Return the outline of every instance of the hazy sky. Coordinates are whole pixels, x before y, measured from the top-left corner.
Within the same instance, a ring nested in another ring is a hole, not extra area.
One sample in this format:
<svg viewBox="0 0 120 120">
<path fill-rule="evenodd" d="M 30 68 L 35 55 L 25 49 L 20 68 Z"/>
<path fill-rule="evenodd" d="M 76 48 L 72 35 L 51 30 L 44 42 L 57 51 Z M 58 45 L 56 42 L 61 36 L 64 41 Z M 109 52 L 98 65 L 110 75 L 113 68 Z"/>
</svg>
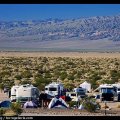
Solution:
<svg viewBox="0 0 120 120">
<path fill-rule="evenodd" d="M 76 18 L 84 17 L 99 16 L 120 15 L 120 4 L 0 4 L 0 20 L 4 21 L 19 20 L 36 20 L 52 18 L 59 18 L 63 19 Z"/>
</svg>

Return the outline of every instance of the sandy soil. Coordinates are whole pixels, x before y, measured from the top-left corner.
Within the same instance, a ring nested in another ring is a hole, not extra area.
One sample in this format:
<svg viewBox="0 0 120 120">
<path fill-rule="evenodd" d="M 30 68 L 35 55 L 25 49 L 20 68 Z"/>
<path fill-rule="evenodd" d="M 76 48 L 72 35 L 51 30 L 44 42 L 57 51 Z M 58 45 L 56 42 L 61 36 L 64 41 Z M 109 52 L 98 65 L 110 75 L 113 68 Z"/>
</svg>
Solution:
<svg viewBox="0 0 120 120">
<path fill-rule="evenodd" d="M 90 58 L 88 57 L 97 58 L 120 58 L 120 54 L 119 52 L 113 53 L 107 53 L 93 52 L 86 52 L 88 53 L 84 52 L 85 53 L 77 52 L 0 52 L 0 57 L 42 57 L 40 56 L 47 57 L 64 57 L 79 58 Z"/>
</svg>

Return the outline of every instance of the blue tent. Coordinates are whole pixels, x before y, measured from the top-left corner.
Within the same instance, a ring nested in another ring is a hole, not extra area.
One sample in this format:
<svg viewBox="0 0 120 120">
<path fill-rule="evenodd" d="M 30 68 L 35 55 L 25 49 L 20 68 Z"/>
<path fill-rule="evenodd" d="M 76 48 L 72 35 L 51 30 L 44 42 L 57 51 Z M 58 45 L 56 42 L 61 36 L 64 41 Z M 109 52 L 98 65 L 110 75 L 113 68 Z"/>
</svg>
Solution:
<svg viewBox="0 0 120 120">
<path fill-rule="evenodd" d="M 11 106 L 11 102 L 9 101 L 3 101 L 0 103 L 0 107 L 10 108 L 9 107 Z"/>
</svg>

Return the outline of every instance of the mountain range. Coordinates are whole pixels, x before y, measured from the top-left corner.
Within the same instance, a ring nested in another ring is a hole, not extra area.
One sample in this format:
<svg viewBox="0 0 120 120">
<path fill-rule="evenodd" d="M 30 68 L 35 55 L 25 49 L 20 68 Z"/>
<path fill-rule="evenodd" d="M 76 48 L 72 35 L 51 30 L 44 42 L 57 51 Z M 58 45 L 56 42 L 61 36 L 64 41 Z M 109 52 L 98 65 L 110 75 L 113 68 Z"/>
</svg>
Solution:
<svg viewBox="0 0 120 120">
<path fill-rule="evenodd" d="M 117 16 L 98 16 L 86 18 L 66 19 L 49 19 L 43 20 L 13 21 L 8 21 L 10 22 L 4 21 L 0 21 L 0 49 L 7 48 L 36 49 L 67 49 L 71 50 L 88 49 L 101 49 L 99 50 L 105 49 L 109 49 L 120 50 L 120 46 L 119 48 L 120 42 L 120 15 L 115 15 Z"/>
</svg>

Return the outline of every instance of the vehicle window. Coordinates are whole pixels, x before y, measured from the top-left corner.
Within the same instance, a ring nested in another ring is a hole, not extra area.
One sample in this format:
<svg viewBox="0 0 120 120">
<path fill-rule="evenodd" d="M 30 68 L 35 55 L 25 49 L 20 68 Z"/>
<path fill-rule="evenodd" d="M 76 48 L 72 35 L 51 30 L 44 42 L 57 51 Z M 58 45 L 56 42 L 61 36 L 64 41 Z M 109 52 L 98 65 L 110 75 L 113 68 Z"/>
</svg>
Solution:
<svg viewBox="0 0 120 120">
<path fill-rule="evenodd" d="M 118 88 L 118 91 L 120 91 L 120 88 Z"/>
<path fill-rule="evenodd" d="M 57 89 L 55 88 L 49 88 L 49 91 L 57 91 Z"/>
<path fill-rule="evenodd" d="M 45 90 L 48 90 L 48 88 L 45 88 Z"/>
<path fill-rule="evenodd" d="M 71 94 L 71 96 L 76 96 L 76 94 Z"/>
<path fill-rule="evenodd" d="M 101 91 L 103 93 L 112 93 L 113 92 L 113 88 L 102 88 Z"/>
</svg>

